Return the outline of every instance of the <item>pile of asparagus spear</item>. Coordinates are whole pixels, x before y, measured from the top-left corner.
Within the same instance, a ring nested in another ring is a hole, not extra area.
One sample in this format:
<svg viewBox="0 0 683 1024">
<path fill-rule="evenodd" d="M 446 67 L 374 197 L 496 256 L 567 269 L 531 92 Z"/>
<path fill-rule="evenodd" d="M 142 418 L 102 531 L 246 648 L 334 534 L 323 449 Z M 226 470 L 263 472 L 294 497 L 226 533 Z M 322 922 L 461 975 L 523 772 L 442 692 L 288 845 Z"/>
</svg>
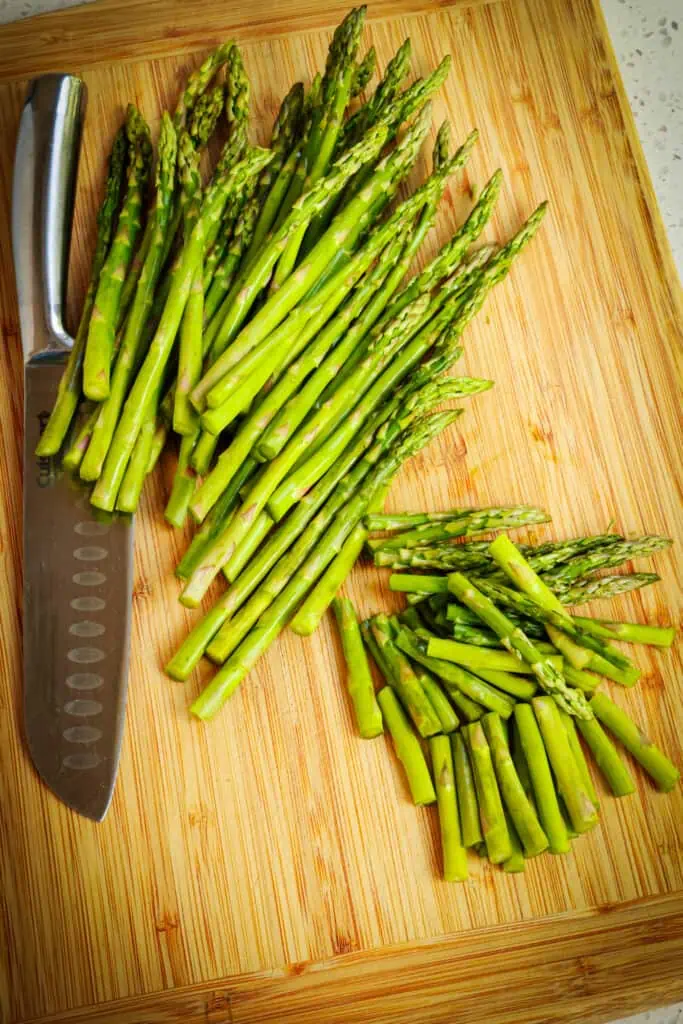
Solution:
<svg viewBox="0 0 683 1024">
<path fill-rule="evenodd" d="M 307 88 L 296 82 L 282 102 L 267 149 L 248 142 L 249 85 L 240 51 L 232 42 L 220 46 L 190 77 L 174 112 L 162 115 L 155 162 L 147 123 L 132 105 L 113 144 L 89 289 L 54 411 L 39 442 L 38 455 L 55 456 L 90 489 L 90 502 L 104 513 L 134 513 L 143 485 L 168 441 L 177 448 L 177 467 L 165 516 L 178 529 L 191 520 L 198 528 L 176 572 L 184 584 L 179 600 L 194 609 L 221 572 L 231 584 L 227 592 L 191 632 L 167 667 L 172 678 L 185 679 L 205 652 L 223 665 L 191 710 L 206 719 L 221 706 L 317 583 L 330 593 L 325 608 L 363 546 L 365 513 L 380 510 L 388 487 L 402 463 L 450 425 L 461 411 L 443 403 L 487 390 L 491 381 L 447 375 L 459 357 L 464 329 L 538 228 L 546 209 L 543 203 L 506 245 L 473 247 L 491 216 L 502 182 L 498 171 L 482 189 L 469 216 L 431 262 L 410 279 L 406 275 L 434 220 L 449 179 L 465 165 L 477 136 L 475 131 L 452 153 L 447 123 L 436 133 L 432 173 L 414 192 L 392 206 L 431 128 L 431 97 L 448 74 L 448 56 L 429 76 L 406 86 L 411 54 L 408 39 L 391 59 L 374 90 L 366 90 L 376 66 L 374 50 L 358 57 L 365 8 L 353 9 L 333 34 L 325 68 Z M 209 140 L 228 130 L 212 172 L 205 174 Z"/>
<path fill-rule="evenodd" d="M 333 602 L 347 665 L 348 691 L 360 735 L 369 739 L 389 730 L 415 805 L 437 803 L 445 880 L 468 878 L 467 848 L 472 848 L 508 872 L 524 871 L 525 859 L 544 852 L 567 853 L 572 840 L 598 823 L 599 801 L 580 736 L 613 795 L 626 796 L 636 787 L 609 734 L 616 738 L 664 792 L 674 789 L 680 772 L 620 707 L 598 688 L 604 678 L 628 688 L 637 684 L 639 671 L 614 640 L 669 647 L 674 639 L 674 628 L 607 621 L 568 613 L 567 606 L 636 589 L 659 578 L 655 574 L 635 573 L 596 577 L 596 572 L 669 547 L 668 538 L 649 536 L 628 540 L 611 533 L 567 541 L 517 547 L 504 532 L 491 541 L 456 542 L 486 530 L 505 530 L 548 520 L 539 508 L 513 507 L 396 515 L 368 514 L 363 522 L 367 545 L 377 565 L 401 569 L 437 569 L 438 576 L 401 571 L 390 576 L 390 588 L 408 594 L 409 606 L 395 617 L 380 613 L 360 624 L 350 600 L 337 596 Z M 366 652 L 371 654 L 383 683 L 377 694 Z M 385 531 L 382 537 L 368 537 L 375 530 Z"/>
</svg>

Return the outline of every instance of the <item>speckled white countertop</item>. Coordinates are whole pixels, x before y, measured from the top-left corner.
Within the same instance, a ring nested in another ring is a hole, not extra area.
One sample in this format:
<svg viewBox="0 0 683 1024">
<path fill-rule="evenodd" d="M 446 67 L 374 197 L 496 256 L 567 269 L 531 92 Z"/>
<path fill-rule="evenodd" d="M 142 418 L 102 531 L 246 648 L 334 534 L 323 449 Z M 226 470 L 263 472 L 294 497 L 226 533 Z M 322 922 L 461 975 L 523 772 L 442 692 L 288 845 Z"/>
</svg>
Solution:
<svg viewBox="0 0 683 1024">
<path fill-rule="evenodd" d="M 626 89 L 634 115 L 665 225 L 679 273 L 683 279 L 683 0 L 601 0 Z M 85 0 L 0 0 L 0 24 L 52 10 L 74 6 Z M 683 1024 L 683 1003 L 633 1016 L 613 1024 Z"/>
</svg>

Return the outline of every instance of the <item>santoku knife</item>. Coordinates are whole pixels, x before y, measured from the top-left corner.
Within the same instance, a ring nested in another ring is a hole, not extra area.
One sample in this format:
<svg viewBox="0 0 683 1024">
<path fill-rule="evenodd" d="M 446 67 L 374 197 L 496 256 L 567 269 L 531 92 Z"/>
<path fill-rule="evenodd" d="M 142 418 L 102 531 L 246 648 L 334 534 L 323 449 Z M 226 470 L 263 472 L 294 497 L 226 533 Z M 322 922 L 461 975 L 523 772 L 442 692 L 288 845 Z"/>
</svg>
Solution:
<svg viewBox="0 0 683 1024">
<path fill-rule="evenodd" d="M 34 451 L 56 397 L 57 386 L 73 342 L 62 325 L 76 176 L 86 88 L 80 79 L 66 75 L 47 75 L 31 82 L 20 120 L 14 169 L 12 231 L 24 364 L 24 716 L 26 739 L 35 766 L 49 788 L 70 807 L 91 819 L 102 820 L 108 808 L 114 787 L 125 716 L 132 580 L 133 523 L 126 517 L 103 519 L 90 506 L 86 489 L 60 470 L 58 458 L 35 458 Z"/>
</svg>

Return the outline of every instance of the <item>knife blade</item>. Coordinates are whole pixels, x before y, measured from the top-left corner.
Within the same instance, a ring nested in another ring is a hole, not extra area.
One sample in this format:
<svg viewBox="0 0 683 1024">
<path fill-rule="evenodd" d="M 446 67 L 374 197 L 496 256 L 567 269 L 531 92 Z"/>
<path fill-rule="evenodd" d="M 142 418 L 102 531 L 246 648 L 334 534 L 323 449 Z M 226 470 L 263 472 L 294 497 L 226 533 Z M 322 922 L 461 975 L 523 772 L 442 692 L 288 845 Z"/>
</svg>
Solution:
<svg viewBox="0 0 683 1024">
<path fill-rule="evenodd" d="M 83 81 L 69 75 L 47 75 L 31 82 L 19 125 L 13 187 L 12 231 L 24 365 L 24 725 L 28 749 L 35 767 L 47 786 L 72 809 L 99 822 L 107 812 L 114 788 L 125 719 L 133 568 L 133 528 L 131 517 L 102 516 L 91 507 L 86 488 L 60 469 L 59 458 L 35 458 L 35 448 L 56 398 L 57 388 L 72 342 L 62 324 L 74 195 L 85 95 Z"/>
</svg>

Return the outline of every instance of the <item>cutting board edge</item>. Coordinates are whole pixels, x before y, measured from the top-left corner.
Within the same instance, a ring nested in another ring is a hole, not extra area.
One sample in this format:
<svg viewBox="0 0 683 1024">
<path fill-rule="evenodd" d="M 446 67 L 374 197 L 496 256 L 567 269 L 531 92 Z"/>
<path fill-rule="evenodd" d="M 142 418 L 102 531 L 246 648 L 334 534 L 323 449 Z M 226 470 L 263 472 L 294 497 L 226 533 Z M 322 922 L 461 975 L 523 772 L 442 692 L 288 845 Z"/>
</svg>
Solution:
<svg viewBox="0 0 683 1024">
<path fill-rule="evenodd" d="M 352 6 L 351 0 L 334 0 L 316 5 L 312 14 L 305 0 L 285 0 L 278 6 L 266 0 L 252 0 L 245 15 L 239 1 L 204 0 L 199 28 L 193 3 L 178 5 L 176 0 L 159 0 L 152 6 L 132 0 L 100 0 L 92 3 L 42 14 L 4 26 L 0 46 L 0 85 L 29 79 L 35 75 L 58 71 L 74 73 L 113 61 L 125 64 L 177 55 L 179 47 L 187 57 L 207 50 L 228 38 L 242 44 L 325 30 L 331 31 Z M 368 12 L 367 23 L 433 14 L 455 7 L 464 9 L 505 2 L 509 0 L 375 0 Z"/>
<path fill-rule="evenodd" d="M 87 1006 L 37 1018 L 18 1020 L 12 1024 L 262 1024 L 268 1019 L 283 1024 L 349 1024 L 372 1019 L 374 1024 L 414 1024 L 409 1000 L 421 995 L 424 1009 L 420 1024 L 452 1023 L 454 1005 L 470 1024 L 552 1024 L 575 1021 L 597 1024 L 683 999 L 683 891 L 619 904 L 449 935 L 442 938 L 349 953 L 324 961 L 289 964 L 279 972 L 265 971 L 211 980 L 204 983 Z M 496 979 L 487 1002 L 480 981 L 492 975 Z M 380 1011 L 381 1016 L 363 1017 L 355 1014 Z M 514 950 L 505 941 L 515 935 Z"/>
</svg>

